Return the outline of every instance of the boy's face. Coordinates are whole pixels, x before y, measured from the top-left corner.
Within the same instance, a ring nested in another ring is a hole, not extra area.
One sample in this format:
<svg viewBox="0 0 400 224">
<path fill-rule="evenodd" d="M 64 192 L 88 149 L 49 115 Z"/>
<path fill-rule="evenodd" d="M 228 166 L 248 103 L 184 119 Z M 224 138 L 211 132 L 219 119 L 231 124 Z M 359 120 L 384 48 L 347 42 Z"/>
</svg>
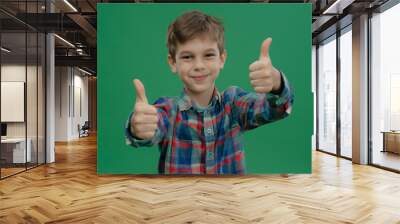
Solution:
<svg viewBox="0 0 400 224">
<path fill-rule="evenodd" d="M 226 58 L 226 50 L 221 55 L 218 48 L 217 42 L 207 37 L 197 38 L 187 41 L 183 44 L 178 44 L 175 58 L 175 62 L 170 54 L 167 58 L 173 73 L 177 73 L 184 84 L 186 90 L 193 94 L 199 94 L 214 90 L 214 83 L 224 65 Z"/>
</svg>

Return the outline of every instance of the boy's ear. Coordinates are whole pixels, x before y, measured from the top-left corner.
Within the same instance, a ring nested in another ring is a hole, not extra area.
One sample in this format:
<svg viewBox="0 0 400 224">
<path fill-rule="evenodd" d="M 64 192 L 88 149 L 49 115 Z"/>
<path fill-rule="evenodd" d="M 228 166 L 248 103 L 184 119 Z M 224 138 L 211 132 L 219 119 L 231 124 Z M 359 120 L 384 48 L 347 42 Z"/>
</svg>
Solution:
<svg viewBox="0 0 400 224">
<path fill-rule="evenodd" d="M 170 54 L 168 54 L 168 63 L 172 72 L 175 73 L 176 73 L 176 62 Z"/>
<path fill-rule="evenodd" d="M 227 52 L 225 49 L 224 51 L 220 56 L 221 63 L 220 68 L 221 70 L 223 68 L 227 58 Z"/>
</svg>

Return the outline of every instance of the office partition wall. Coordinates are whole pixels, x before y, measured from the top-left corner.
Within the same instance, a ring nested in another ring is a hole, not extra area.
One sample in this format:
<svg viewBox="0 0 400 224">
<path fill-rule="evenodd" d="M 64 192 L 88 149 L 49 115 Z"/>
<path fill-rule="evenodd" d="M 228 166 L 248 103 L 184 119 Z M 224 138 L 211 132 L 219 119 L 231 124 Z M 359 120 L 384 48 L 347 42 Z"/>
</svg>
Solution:
<svg viewBox="0 0 400 224">
<path fill-rule="evenodd" d="M 37 166 L 41 164 L 45 163 L 45 52 L 45 34 L 35 28 L 24 22 L 28 13 L 36 13 L 43 12 L 42 6 L 45 1 L 21 1 L 16 5 L 21 13 L 16 15 L 7 12 L 6 8 L 1 8 L 0 15 L 0 41 L 1 51 L 0 62 L 1 102 L 0 109 L 1 113 L 0 118 L 2 126 L 6 126 L 6 133 L 2 137 L 0 148 L 0 179 L 4 178 Z M 1 2 L 0 6 L 4 6 L 11 3 Z"/>
</svg>

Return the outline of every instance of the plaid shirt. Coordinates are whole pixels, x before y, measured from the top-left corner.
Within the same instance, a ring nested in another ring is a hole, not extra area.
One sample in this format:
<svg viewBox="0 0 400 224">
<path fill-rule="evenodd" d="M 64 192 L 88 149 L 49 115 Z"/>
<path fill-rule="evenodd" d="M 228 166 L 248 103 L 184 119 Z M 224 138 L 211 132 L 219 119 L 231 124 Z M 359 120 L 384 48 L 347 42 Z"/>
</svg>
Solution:
<svg viewBox="0 0 400 224">
<path fill-rule="evenodd" d="M 261 125 L 269 123 L 286 117 L 290 114 L 293 101 L 293 93 L 286 78 L 282 73 L 282 87 L 277 94 L 271 93 L 263 94 L 246 91 L 238 87 L 232 86 L 221 93 L 215 88 L 209 107 L 204 108 L 200 107 L 188 97 L 184 89 L 180 97 L 160 97 L 153 105 L 157 108 L 159 120 L 157 129 L 153 138 L 148 140 L 137 139 L 130 130 L 131 113 L 126 123 L 125 132 L 127 144 L 135 147 L 159 145 L 160 155 L 158 170 L 160 174 L 245 174 L 245 159 L 243 147 L 243 135 L 244 131 L 256 128 Z"/>
</svg>

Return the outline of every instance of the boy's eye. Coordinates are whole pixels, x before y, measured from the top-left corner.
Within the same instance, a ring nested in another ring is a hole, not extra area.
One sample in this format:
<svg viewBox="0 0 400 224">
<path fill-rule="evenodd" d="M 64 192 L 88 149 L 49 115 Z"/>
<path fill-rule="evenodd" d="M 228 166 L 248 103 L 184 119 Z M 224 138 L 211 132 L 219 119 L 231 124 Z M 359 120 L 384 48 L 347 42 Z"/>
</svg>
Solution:
<svg viewBox="0 0 400 224">
<path fill-rule="evenodd" d="M 185 55 L 185 56 L 180 57 L 183 59 L 191 59 L 193 57 L 189 55 Z"/>
<path fill-rule="evenodd" d="M 211 53 L 210 54 L 206 54 L 206 57 L 212 57 L 216 55 L 212 53 Z"/>
</svg>

